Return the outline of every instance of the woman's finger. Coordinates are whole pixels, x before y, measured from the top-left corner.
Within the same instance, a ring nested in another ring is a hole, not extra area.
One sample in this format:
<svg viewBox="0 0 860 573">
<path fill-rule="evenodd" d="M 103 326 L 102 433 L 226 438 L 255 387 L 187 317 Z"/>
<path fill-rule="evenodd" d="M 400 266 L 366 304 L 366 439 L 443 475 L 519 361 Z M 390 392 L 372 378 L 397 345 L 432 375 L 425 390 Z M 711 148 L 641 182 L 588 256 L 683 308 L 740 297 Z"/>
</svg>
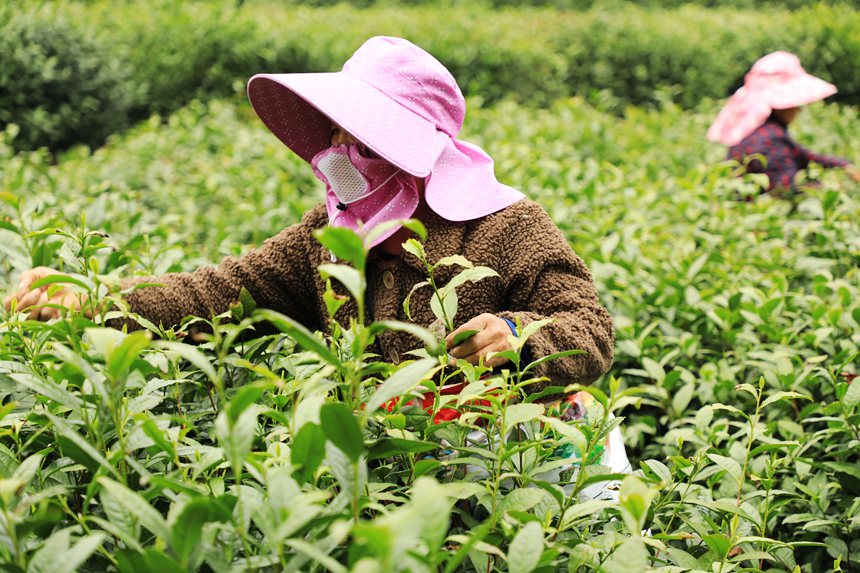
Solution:
<svg viewBox="0 0 860 573">
<path fill-rule="evenodd" d="M 446 344 L 446 348 L 451 349 L 454 345 L 454 340 L 459 333 L 469 330 L 473 330 L 482 331 L 486 326 L 483 314 L 473 318 L 452 331 L 445 339 Z"/>
<path fill-rule="evenodd" d="M 473 352 L 458 356 L 451 352 L 452 356 L 459 359 L 465 360 L 470 363 L 475 365 L 479 364 L 480 360 L 484 359 L 484 366 L 494 367 L 506 363 L 509 359 L 503 356 L 495 356 L 487 360 L 487 356 L 491 353 L 496 352 L 502 352 L 511 349 L 506 341 L 502 341 L 494 340 L 487 344 L 481 346 Z"/>
<path fill-rule="evenodd" d="M 64 292 L 61 296 L 57 297 L 57 302 L 67 309 L 77 311 L 81 309 L 81 304 L 83 299 L 82 296 L 64 288 Z"/>
<path fill-rule="evenodd" d="M 24 308 L 30 307 L 31 309 L 28 315 L 28 319 L 33 320 L 40 320 L 41 314 L 42 306 L 48 302 L 47 291 L 41 291 L 39 296 L 35 303 L 27 305 Z"/>
<path fill-rule="evenodd" d="M 480 351 L 484 347 L 488 345 L 491 341 L 489 335 L 485 335 L 483 331 L 477 333 L 460 344 L 450 349 L 450 353 L 456 358 L 463 358 Z"/>
<path fill-rule="evenodd" d="M 58 317 L 60 313 L 60 310 L 50 305 L 55 303 L 55 299 L 49 299 L 45 305 L 41 306 L 39 316 L 39 320 L 43 321 L 47 321 Z"/>
<path fill-rule="evenodd" d="M 29 291 L 16 297 L 18 301 L 17 308 L 19 311 L 27 309 L 37 304 L 43 295 L 47 296 L 45 291 L 38 289 Z"/>
<path fill-rule="evenodd" d="M 478 365 L 483 358 L 484 362 L 484 366 L 491 367 L 495 367 L 503 364 L 509 361 L 508 359 L 502 356 L 494 356 L 487 360 L 487 355 L 491 352 L 497 352 L 501 350 L 491 350 L 484 348 L 479 351 L 459 359 L 461 359 L 474 365 Z"/>
</svg>

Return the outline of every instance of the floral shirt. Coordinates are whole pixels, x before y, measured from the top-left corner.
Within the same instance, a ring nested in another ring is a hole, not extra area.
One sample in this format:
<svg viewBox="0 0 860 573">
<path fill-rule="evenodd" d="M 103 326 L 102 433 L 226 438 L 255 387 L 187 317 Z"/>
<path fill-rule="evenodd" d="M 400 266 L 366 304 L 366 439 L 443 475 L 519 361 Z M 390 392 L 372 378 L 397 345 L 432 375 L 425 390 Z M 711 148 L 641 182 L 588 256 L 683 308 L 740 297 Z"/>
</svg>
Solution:
<svg viewBox="0 0 860 573">
<path fill-rule="evenodd" d="M 817 154 L 797 144 L 789 135 L 786 125 L 774 118 L 770 118 L 742 141 L 729 149 L 727 158 L 743 163 L 749 157 L 755 154 L 761 154 L 766 159 L 766 165 L 758 158 L 750 158 L 746 168 L 748 173 L 767 173 L 770 182 L 768 191 L 778 188 L 794 189 L 794 177 L 798 171 L 806 168 L 813 162 L 827 168 L 848 166 L 848 161 L 836 157 Z"/>
</svg>

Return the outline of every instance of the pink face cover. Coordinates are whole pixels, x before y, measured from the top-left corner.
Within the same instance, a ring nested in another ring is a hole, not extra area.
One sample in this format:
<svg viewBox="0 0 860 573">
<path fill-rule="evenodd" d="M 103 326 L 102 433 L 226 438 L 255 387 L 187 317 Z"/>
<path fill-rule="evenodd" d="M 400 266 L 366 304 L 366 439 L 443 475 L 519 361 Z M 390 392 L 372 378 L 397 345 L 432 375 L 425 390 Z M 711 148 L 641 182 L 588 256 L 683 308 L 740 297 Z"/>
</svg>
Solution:
<svg viewBox="0 0 860 573">
<path fill-rule="evenodd" d="M 774 110 L 794 108 L 818 101 L 836 93 L 836 86 L 806 73 L 796 55 L 782 51 L 778 51 L 759 58 L 745 77 L 744 85 L 733 94 L 708 130 L 707 136 L 709 140 L 728 146 L 736 145 L 763 124 Z"/>
<path fill-rule="evenodd" d="M 522 193 L 498 182 L 495 178 L 492 159 L 479 147 L 456 139 L 465 118 L 465 101 L 453 77 L 443 65 L 431 55 L 404 39 L 388 37 L 373 37 L 365 42 L 345 64 L 341 72 L 292 74 L 257 74 L 248 83 L 248 93 L 252 106 L 263 122 L 283 143 L 308 162 L 330 145 L 332 123 L 336 123 L 382 158 L 411 175 L 425 178 L 425 197 L 430 208 L 445 219 L 459 221 L 475 219 L 503 209 L 524 197 Z"/>
<path fill-rule="evenodd" d="M 315 155 L 311 162 L 315 175 L 326 184 L 326 205 L 330 225 L 349 228 L 358 232 L 369 230 L 384 222 L 406 219 L 413 214 L 418 204 L 419 198 L 415 178 L 383 159 L 370 157 L 362 153 L 359 144 L 334 145 Z M 375 246 L 394 234 L 401 227 L 393 227 L 374 238 L 368 246 Z"/>
</svg>

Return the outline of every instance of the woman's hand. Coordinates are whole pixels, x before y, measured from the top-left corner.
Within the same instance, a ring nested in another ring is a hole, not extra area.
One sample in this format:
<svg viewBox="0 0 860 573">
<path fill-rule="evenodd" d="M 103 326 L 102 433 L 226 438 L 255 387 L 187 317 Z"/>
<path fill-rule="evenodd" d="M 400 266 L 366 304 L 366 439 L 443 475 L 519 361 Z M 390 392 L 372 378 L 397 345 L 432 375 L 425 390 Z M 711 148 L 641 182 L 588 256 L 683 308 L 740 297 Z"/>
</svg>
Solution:
<svg viewBox="0 0 860 573">
<path fill-rule="evenodd" d="M 504 319 L 492 314 L 484 313 L 461 325 L 446 337 L 446 348 L 455 359 L 463 359 L 473 364 L 478 364 L 483 357 L 485 366 L 494 367 L 508 362 L 507 358 L 500 356 L 495 356 L 486 361 L 486 356 L 492 352 L 500 352 L 512 349 L 509 339 L 512 333 L 508 324 Z M 455 347 L 454 340 L 457 334 L 469 330 L 477 330 L 478 332 Z"/>
<path fill-rule="evenodd" d="M 28 318 L 32 320 L 48 320 L 60 317 L 63 309 L 46 305 L 59 305 L 71 310 L 81 310 L 81 297 L 67 288 L 56 285 L 44 285 L 33 289 L 32 285 L 37 281 L 49 276 L 63 274 L 54 269 L 42 266 L 23 272 L 19 281 L 18 290 L 12 295 L 4 299 L 3 303 L 6 310 L 10 310 L 13 301 L 17 301 L 16 308 L 23 311 L 29 310 Z M 49 290 L 52 286 L 53 288 L 50 297 Z"/>
</svg>

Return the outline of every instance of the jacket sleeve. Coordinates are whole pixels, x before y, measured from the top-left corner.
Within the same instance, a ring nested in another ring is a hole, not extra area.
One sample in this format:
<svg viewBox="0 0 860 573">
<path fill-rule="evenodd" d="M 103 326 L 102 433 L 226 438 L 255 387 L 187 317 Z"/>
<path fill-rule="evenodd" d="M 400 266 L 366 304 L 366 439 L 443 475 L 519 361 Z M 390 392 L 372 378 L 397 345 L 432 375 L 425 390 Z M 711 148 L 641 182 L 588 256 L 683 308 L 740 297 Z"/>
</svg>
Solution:
<svg viewBox="0 0 860 573">
<path fill-rule="evenodd" d="M 311 233 L 313 229 L 304 221 L 300 224 L 287 228 L 240 258 L 227 257 L 216 267 L 207 267 L 186 273 L 173 273 L 161 276 L 139 278 L 122 283 L 124 289 L 144 283 L 151 283 L 158 286 L 145 286 L 129 293 L 125 298 L 130 310 L 157 325 L 167 328 L 175 326 L 188 316 L 209 318 L 228 310 L 230 304 L 237 300 L 243 287 L 249 291 L 259 308 L 268 308 L 287 315 L 311 328 L 319 328 L 316 310 L 315 272 L 308 256 L 319 248 Z M 118 319 L 109 323 L 114 327 L 140 328 L 137 324 L 129 319 Z"/>
<path fill-rule="evenodd" d="M 536 375 L 549 377 L 551 385 L 565 385 L 573 383 L 589 383 L 608 371 L 612 363 L 614 347 L 614 332 L 610 315 L 600 302 L 590 273 L 583 261 L 574 253 L 562 233 L 540 206 L 530 201 L 523 201 L 524 205 L 508 227 L 505 252 L 499 267 L 507 270 L 502 276 L 507 299 L 507 311 L 500 313 L 503 318 L 520 321 L 522 327 L 534 321 L 550 318 L 553 322 L 541 328 L 528 339 L 527 346 L 535 359 L 571 349 L 580 349 L 586 353 L 547 361 L 537 368 Z"/>
<path fill-rule="evenodd" d="M 813 152 L 798 144 L 794 143 L 794 148 L 798 166 L 802 169 L 807 168 L 810 163 L 816 163 L 826 168 L 846 167 L 850 163 L 846 160 L 838 157 L 820 154 Z"/>
</svg>

